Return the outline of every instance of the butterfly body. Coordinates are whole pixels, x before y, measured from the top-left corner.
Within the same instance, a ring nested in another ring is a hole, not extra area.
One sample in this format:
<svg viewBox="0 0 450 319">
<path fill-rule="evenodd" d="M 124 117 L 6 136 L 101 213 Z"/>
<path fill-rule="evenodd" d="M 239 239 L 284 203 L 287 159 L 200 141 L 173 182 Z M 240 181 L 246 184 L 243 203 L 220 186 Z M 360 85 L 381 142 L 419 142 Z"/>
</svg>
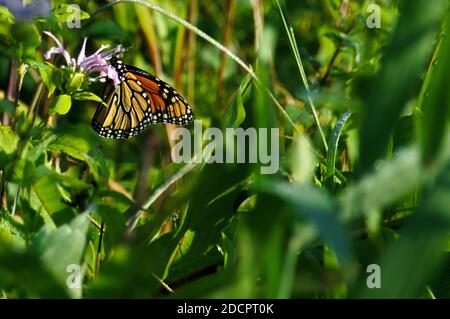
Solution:
<svg viewBox="0 0 450 319">
<path fill-rule="evenodd" d="M 169 85 L 160 79 L 140 69 L 124 64 L 119 58 L 111 58 L 111 64 L 117 72 L 120 83 L 116 88 L 111 82 L 106 84 L 104 95 L 104 101 L 107 105 L 100 103 L 92 120 L 91 124 L 94 129 L 100 136 L 108 138 L 128 138 L 139 134 L 151 124 L 162 123 L 181 125 L 186 125 L 193 121 L 193 114 L 191 108 L 186 100 L 174 89 Z"/>
</svg>

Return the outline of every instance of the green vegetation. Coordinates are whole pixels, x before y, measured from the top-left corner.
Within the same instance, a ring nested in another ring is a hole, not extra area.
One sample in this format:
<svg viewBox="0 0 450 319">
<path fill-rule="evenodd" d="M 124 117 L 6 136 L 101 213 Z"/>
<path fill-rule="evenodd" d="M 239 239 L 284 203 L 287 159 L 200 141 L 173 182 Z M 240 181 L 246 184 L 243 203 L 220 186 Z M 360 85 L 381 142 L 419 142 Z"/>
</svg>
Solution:
<svg viewBox="0 0 450 319">
<path fill-rule="evenodd" d="M 450 30 L 448 0 L 401 0 L 231 0 L 227 1 L 153 0 L 107 2 L 80 0 L 77 12 L 69 1 L 52 1 L 50 13 L 0 7 L 0 208 L 0 296 L 4 298 L 90 298 L 113 297 L 138 298 L 259 298 L 450 298 L 450 257 L 448 245 L 450 237 L 450 88 Z M 172 163 L 170 137 L 173 127 L 157 123 L 133 139 L 117 140 L 100 138 L 89 124 L 102 95 L 103 83 L 90 81 L 84 72 L 68 67 L 60 54 L 47 61 L 43 55 L 56 43 L 42 31 L 51 31 L 75 58 L 87 36 L 87 53 L 95 52 L 103 44 L 128 48 L 122 60 L 166 80 L 186 97 L 204 128 L 279 128 L 280 166 L 276 175 L 261 175 L 261 164 Z M 369 289 L 367 267 L 374 263 L 381 267 L 381 288 Z M 379 7 L 381 28 L 372 28 L 378 12 Z M 78 29 L 72 18 L 80 17 Z"/>
</svg>

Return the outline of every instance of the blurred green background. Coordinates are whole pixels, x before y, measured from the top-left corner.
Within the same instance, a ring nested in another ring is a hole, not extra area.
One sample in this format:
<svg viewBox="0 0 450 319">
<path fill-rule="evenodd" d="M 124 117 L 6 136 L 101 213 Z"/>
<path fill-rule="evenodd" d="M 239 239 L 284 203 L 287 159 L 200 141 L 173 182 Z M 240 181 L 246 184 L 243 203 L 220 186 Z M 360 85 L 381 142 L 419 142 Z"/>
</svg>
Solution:
<svg viewBox="0 0 450 319">
<path fill-rule="evenodd" d="M 450 136 L 448 128 L 450 97 L 450 45 L 447 0 L 363 0 L 235 0 L 223 1 L 177 0 L 143 1 L 138 4 L 102 1 L 0 1 L 0 160 L 1 186 L 0 235 L 0 298 L 99 298 L 104 297 L 153 298 L 450 298 L 449 248 L 450 222 Z M 177 89 L 191 104 L 196 118 L 204 127 L 280 128 L 280 168 L 275 175 L 260 175 L 260 164 L 176 164 L 171 161 L 170 127 L 157 123 L 137 137 L 127 140 L 100 139 L 89 125 L 105 84 L 76 80 L 60 56 L 45 62 L 43 55 L 55 43 L 41 32 L 47 30 L 55 34 L 72 56 L 76 57 L 86 36 L 88 53 L 105 44 L 126 46 L 124 61 L 160 77 Z M 70 23 L 75 15 L 81 18 L 79 28 Z M 171 18 L 170 14 L 191 23 L 187 26 Z M 367 269 L 371 264 L 379 265 L 379 274 Z M 221 44 L 203 38 L 201 30 Z M 369 288 L 378 281 L 372 275 L 379 275 L 379 288 Z"/>
</svg>

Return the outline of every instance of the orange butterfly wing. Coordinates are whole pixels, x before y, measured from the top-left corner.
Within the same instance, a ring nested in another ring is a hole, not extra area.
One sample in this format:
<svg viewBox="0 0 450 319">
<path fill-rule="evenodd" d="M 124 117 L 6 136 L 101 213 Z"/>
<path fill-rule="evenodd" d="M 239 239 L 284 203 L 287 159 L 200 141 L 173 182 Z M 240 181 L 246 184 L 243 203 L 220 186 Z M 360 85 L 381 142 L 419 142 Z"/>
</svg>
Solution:
<svg viewBox="0 0 450 319">
<path fill-rule="evenodd" d="M 187 101 L 175 90 L 168 84 L 154 76 L 132 66 L 125 65 L 119 60 L 112 60 L 112 64 L 115 68 L 119 75 L 120 83 L 116 88 L 110 83 L 107 84 L 104 94 L 104 101 L 108 106 L 100 103 L 92 120 L 91 124 L 94 129 L 100 136 L 110 138 L 127 138 L 138 134 L 151 124 L 159 123 L 167 123 L 179 125 L 186 125 L 193 121 L 193 115 L 192 110 Z"/>
</svg>

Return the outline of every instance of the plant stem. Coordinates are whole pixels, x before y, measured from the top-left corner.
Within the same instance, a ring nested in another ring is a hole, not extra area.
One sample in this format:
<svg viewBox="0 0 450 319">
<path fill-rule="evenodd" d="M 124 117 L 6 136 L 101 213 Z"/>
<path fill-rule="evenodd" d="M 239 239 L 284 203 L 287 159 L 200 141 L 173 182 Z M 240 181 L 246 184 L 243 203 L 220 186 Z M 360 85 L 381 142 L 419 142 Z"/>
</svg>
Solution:
<svg viewBox="0 0 450 319">
<path fill-rule="evenodd" d="M 196 61 L 195 57 L 196 49 L 196 40 L 195 33 L 191 31 L 188 35 L 188 55 L 187 59 L 188 67 L 187 65 L 188 71 L 188 86 L 187 93 L 190 100 L 193 105 L 195 105 L 195 73 Z M 189 0 L 189 19 L 194 26 L 197 22 L 198 14 L 198 5 L 197 0 Z"/>
<path fill-rule="evenodd" d="M 28 65 L 23 63 L 22 63 L 19 68 L 18 74 L 18 78 L 14 100 L 14 106 L 13 111 L 11 117 L 11 125 L 13 129 L 15 125 L 16 118 L 15 116 L 18 105 L 20 95 L 23 83 L 23 81 L 28 69 Z"/>
<path fill-rule="evenodd" d="M 99 236 L 99 240 L 98 245 L 96 259 L 96 267 L 95 272 L 96 270 L 96 275 L 98 275 L 100 267 L 101 255 L 101 251 L 103 238 L 104 232 L 104 222 L 102 221 L 100 228 Z"/>
<path fill-rule="evenodd" d="M 221 56 L 221 61 L 218 74 L 216 103 L 221 111 L 224 105 L 223 99 L 224 91 L 224 82 L 225 70 L 227 59 L 227 54 L 222 51 Z M 225 26 L 223 30 L 223 38 L 222 42 L 226 48 L 229 44 L 231 39 L 231 35 L 233 27 L 234 19 L 233 20 L 236 4 L 236 0 L 230 0 L 227 7 L 227 13 L 226 17 Z"/>
<path fill-rule="evenodd" d="M 14 101 L 15 99 L 15 92 L 17 79 L 17 75 L 18 63 L 16 60 L 12 60 L 10 64 L 9 76 L 8 83 L 7 94 L 6 98 L 10 101 Z M 2 124 L 6 126 L 10 124 L 9 123 L 10 118 L 8 112 L 5 111 L 3 114 Z"/>
</svg>

